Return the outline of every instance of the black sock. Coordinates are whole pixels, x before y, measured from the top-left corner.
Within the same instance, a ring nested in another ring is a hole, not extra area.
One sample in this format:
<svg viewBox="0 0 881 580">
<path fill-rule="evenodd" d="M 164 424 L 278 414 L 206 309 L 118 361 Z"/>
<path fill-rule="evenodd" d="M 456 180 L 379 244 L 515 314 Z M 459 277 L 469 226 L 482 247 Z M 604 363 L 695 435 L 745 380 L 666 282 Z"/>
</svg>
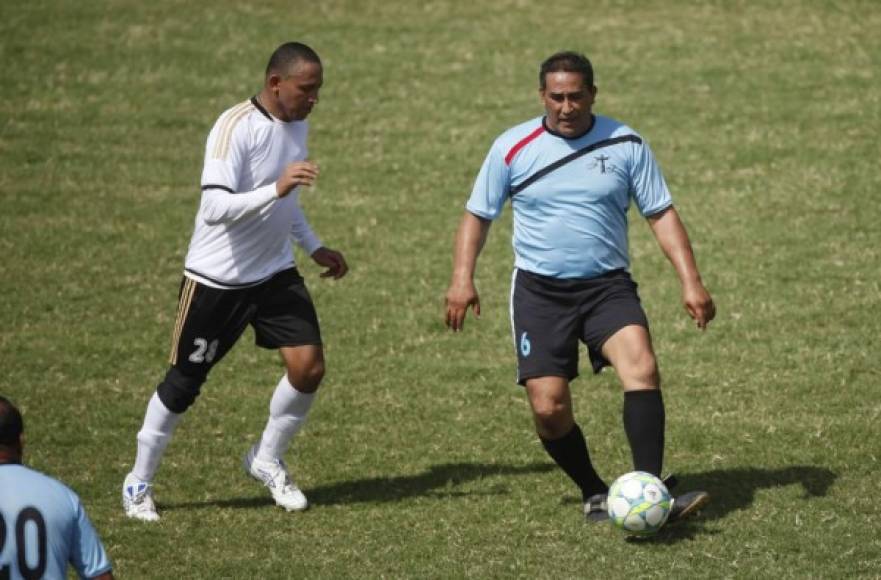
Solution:
<svg viewBox="0 0 881 580">
<path fill-rule="evenodd" d="M 586 501 L 590 496 L 608 492 L 608 487 L 596 472 L 591 462 L 585 438 L 579 426 L 575 423 L 573 427 L 566 435 L 558 439 L 552 440 L 540 439 L 545 449 L 563 471 L 578 485 L 582 492 L 583 500 Z"/>
<path fill-rule="evenodd" d="M 662 467 L 664 447 L 665 412 L 660 389 L 647 390 L 629 391 L 624 392 L 623 420 L 625 431 L 631 448 L 634 470 L 644 471 L 660 477 Z"/>
</svg>

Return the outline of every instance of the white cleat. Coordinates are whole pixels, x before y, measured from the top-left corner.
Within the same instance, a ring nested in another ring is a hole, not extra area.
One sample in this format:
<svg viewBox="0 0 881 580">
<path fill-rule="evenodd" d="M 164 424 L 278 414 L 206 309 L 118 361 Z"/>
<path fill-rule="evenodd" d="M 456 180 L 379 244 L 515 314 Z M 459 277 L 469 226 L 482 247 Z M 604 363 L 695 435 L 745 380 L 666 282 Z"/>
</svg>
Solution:
<svg viewBox="0 0 881 580">
<path fill-rule="evenodd" d="M 258 445 L 254 445 L 245 455 L 243 459 L 243 466 L 246 473 L 255 479 L 263 483 L 269 490 L 276 504 L 288 511 L 302 511 L 308 507 L 307 499 L 290 477 L 285 463 L 279 459 L 267 462 L 257 458 Z"/>
<path fill-rule="evenodd" d="M 154 522 L 160 520 L 152 495 L 152 484 L 137 479 L 131 472 L 125 478 L 122 490 L 122 498 L 124 510 L 127 517 L 149 522 Z"/>
</svg>

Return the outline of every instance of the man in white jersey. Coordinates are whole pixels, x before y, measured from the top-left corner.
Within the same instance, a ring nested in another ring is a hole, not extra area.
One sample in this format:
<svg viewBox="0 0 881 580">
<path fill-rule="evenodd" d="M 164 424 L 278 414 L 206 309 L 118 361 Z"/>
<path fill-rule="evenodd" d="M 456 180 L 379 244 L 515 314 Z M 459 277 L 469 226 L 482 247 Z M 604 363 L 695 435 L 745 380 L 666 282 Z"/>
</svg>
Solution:
<svg viewBox="0 0 881 580">
<path fill-rule="evenodd" d="M 80 577 L 112 580 L 111 563 L 97 534 L 77 495 L 61 482 L 22 465 L 24 421 L 18 409 L 5 397 L 0 396 L 0 578 L 13 580 L 36 578 L 66 578 L 68 565 L 72 566 Z"/>
<path fill-rule="evenodd" d="M 547 59 L 540 68 L 540 95 L 546 114 L 507 130 L 494 142 L 479 173 L 456 236 L 453 273 L 446 297 L 446 324 L 454 331 L 462 330 L 468 307 L 479 317 L 479 298 L 473 280 L 477 259 L 492 223 L 509 199 L 513 210 L 515 264 L 511 296 L 511 320 L 518 360 L 518 383 L 525 386 L 538 436 L 547 452 L 581 490 L 585 515 L 590 522 L 607 519 L 605 501 L 608 487 L 591 463 L 586 440 L 573 415 L 569 382 L 578 376 L 578 342 L 586 344 L 594 373 L 611 364 L 624 389 L 623 421 L 635 469 L 661 476 L 664 442 L 665 413 L 660 388 L 660 377 L 644 312 L 628 270 L 627 211 L 632 200 L 643 215 L 680 278 L 684 306 L 701 330 L 715 317 L 715 306 L 702 282 L 685 228 L 677 214 L 662 174 L 647 144 L 634 130 L 617 121 L 591 112 L 597 92 L 590 61 L 580 53 L 560 52 Z M 671 521 L 691 515 L 709 501 L 708 493 L 697 491 L 675 497 Z"/>
<path fill-rule="evenodd" d="M 320 276 L 341 279 L 349 269 L 342 254 L 324 246 L 311 228 L 298 203 L 300 186 L 311 186 L 320 172 L 308 158 L 306 143 L 308 125 L 305 120 L 317 102 L 324 77 L 319 55 L 305 44 L 292 42 L 281 45 L 268 60 L 262 92 L 222 113 L 208 136 L 201 182 L 202 196 L 185 264 L 169 368 L 149 402 L 142 427 L 137 436 L 137 452 L 134 465 L 123 483 L 122 495 L 126 516 L 146 521 L 159 520 L 151 487 L 163 453 L 183 413 L 193 404 L 210 370 L 232 347 L 249 324 L 254 328 L 257 346 L 279 350 L 286 368 L 269 403 L 269 417 L 260 440 L 246 452 L 242 462 L 246 473 L 265 484 L 277 504 L 289 511 L 306 509 L 308 502 L 291 478 L 283 458 L 292 438 L 302 428 L 324 373 L 324 358 L 317 314 L 303 280 L 295 266 L 291 240 L 326 270 Z"/>
</svg>

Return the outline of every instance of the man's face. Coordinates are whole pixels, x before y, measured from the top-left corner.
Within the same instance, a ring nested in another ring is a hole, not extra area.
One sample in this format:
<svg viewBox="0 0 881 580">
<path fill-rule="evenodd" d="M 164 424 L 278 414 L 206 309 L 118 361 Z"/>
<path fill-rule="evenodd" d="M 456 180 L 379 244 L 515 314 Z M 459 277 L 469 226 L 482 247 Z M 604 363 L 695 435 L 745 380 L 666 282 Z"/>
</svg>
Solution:
<svg viewBox="0 0 881 580">
<path fill-rule="evenodd" d="M 592 107 L 596 93 L 596 86 L 586 86 L 582 74 L 574 72 L 551 72 L 545 76 L 545 88 L 540 90 L 541 98 L 547 113 L 547 124 L 550 129 L 568 138 L 582 136 L 589 128 L 592 121 Z"/>
<path fill-rule="evenodd" d="M 295 67 L 290 75 L 284 78 L 275 78 L 271 80 L 271 86 L 276 98 L 281 120 L 286 121 L 303 120 L 309 115 L 312 109 L 318 101 L 320 89 L 323 83 L 323 72 L 320 64 L 301 60 Z"/>
</svg>

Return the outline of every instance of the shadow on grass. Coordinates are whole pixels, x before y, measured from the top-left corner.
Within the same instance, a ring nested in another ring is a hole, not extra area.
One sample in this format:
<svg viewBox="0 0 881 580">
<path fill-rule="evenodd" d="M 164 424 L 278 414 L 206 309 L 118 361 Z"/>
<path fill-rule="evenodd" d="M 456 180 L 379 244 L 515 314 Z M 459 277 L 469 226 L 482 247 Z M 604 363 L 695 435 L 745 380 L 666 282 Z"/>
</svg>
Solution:
<svg viewBox="0 0 881 580">
<path fill-rule="evenodd" d="M 634 540 L 638 543 L 645 542 L 656 544 L 661 543 L 673 543 L 699 535 L 718 534 L 720 530 L 710 530 L 705 528 L 705 524 L 722 518 L 732 512 L 748 508 L 754 503 L 755 495 L 758 490 L 798 485 L 803 489 L 802 499 L 808 500 L 812 498 L 825 496 L 838 475 L 826 468 L 811 466 L 791 466 L 777 469 L 747 468 L 712 470 L 704 472 L 677 474 L 680 483 L 672 493 L 694 490 L 705 490 L 711 495 L 711 502 L 696 516 L 665 528 L 656 536 L 646 540 Z"/>
<path fill-rule="evenodd" d="M 551 463 L 537 463 L 521 466 L 469 463 L 451 463 L 433 466 L 425 472 L 415 475 L 380 477 L 360 479 L 304 489 L 312 505 L 324 506 L 359 503 L 375 503 L 394 502 L 413 497 L 428 497 L 449 498 L 488 495 L 498 495 L 506 493 L 506 488 L 495 483 L 484 490 L 473 490 L 463 491 L 455 488 L 465 483 L 486 477 L 503 476 L 515 476 L 547 472 L 557 468 Z M 203 508 L 208 507 L 247 508 L 270 505 L 274 502 L 267 494 L 259 497 L 239 498 L 223 500 L 161 504 L 160 508 L 166 510 Z"/>
</svg>

